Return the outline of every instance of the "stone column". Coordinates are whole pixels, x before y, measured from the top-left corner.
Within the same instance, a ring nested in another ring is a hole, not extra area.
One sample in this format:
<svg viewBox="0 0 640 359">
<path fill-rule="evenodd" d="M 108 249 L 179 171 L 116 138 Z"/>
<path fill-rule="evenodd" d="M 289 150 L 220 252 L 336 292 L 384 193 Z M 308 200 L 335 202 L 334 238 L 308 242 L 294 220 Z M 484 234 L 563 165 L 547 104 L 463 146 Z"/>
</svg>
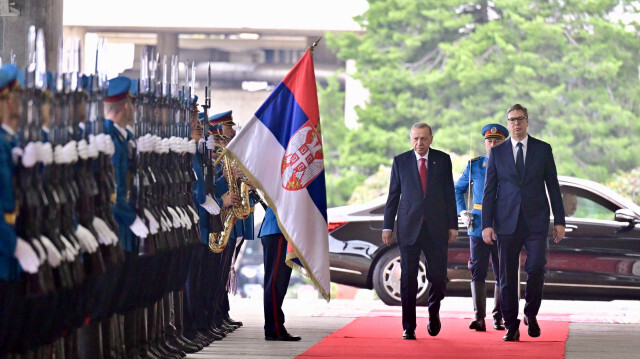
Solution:
<svg viewBox="0 0 640 359">
<path fill-rule="evenodd" d="M 166 32 L 161 32 L 157 34 L 157 44 L 156 49 L 159 55 L 161 60 L 163 55 L 167 56 L 168 61 L 170 60 L 172 55 L 179 55 L 178 33 Z"/>
<path fill-rule="evenodd" d="M 29 26 L 34 25 L 37 29 L 42 28 L 44 33 L 47 56 L 47 70 L 55 72 L 57 68 L 57 52 L 58 42 L 63 33 L 63 0 L 11 0 L 16 4 L 11 7 L 20 12 L 16 17 L 9 13 L 9 16 L 0 16 L 0 55 L 4 63 L 8 63 L 10 59 L 11 50 L 13 50 L 16 56 L 16 63 L 20 68 L 24 68 L 26 64 L 27 54 L 27 37 Z"/>
</svg>

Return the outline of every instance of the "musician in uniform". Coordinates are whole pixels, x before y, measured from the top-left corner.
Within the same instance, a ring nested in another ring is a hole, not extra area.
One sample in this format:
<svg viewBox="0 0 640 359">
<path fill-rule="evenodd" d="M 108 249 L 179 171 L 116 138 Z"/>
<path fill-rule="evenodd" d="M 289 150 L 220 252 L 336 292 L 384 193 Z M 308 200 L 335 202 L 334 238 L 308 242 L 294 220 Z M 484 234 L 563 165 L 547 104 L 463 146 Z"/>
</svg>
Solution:
<svg viewBox="0 0 640 359">
<path fill-rule="evenodd" d="M 185 337 L 192 342 L 199 344 L 207 344 L 222 337 L 210 331 L 210 319 L 213 315 L 212 302 L 219 278 L 217 267 L 220 260 L 208 249 L 209 236 L 212 231 L 210 217 L 212 215 L 219 215 L 220 207 L 216 200 L 212 197 L 213 193 L 207 193 L 206 179 L 204 169 L 206 165 L 207 155 L 205 151 L 213 149 L 212 139 L 206 143 L 203 137 L 203 131 L 208 122 L 203 113 L 198 114 L 196 119 L 196 113 L 192 111 L 191 128 L 191 138 L 197 145 L 197 149 L 193 159 L 193 168 L 197 178 L 194 187 L 194 199 L 200 219 L 199 223 L 201 238 L 201 243 L 194 253 L 186 286 L 187 294 L 187 306 L 185 314 Z M 209 170 L 213 170 L 212 166 Z"/>
<path fill-rule="evenodd" d="M 482 128 L 481 133 L 484 138 L 484 145 L 488 156 L 481 156 L 471 159 L 455 186 L 457 209 L 465 225 L 468 229 L 471 257 L 468 264 L 472 274 L 471 290 L 474 306 L 475 317 L 468 327 L 477 331 L 486 331 L 485 317 L 486 313 L 486 287 L 485 282 L 490 256 L 493 270 L 496 281 L 494 288 L 494 299 L 493 318 L 494 330 L 505 330 L 500 307 L 499 270 L 498 250 L 496 245 L 491 246 L 484 243 L 482 236 L 481 219 L 482 201 L 487 161 L 491 148 L 503 142 L 508 135 L 508 131 L 504 126 L 497 124 L 488 124 Z M 465 195 L 468 191 L 472 184 L 473 207 L 470 212 L 466 207 Z"/>
</svg>

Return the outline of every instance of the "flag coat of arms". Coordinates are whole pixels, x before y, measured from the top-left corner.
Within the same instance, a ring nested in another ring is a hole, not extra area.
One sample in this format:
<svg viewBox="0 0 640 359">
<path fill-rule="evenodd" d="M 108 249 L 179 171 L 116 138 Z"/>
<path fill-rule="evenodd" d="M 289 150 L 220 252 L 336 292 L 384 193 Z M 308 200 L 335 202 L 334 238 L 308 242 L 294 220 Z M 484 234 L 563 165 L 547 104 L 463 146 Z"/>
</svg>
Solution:
<svg viewBox="0 0 640 359">
<path fill-rule="evenodd" d="M 320 127 L 316 84 L 311 47 L 306 52 L 227 147 L 224 153 L 235 158 L 254 185 L 262 190 L 270 207 L 276 214 L 279 226 L 288 243 L 287 264 L 310 279 L 326 300 L 330 299 L 330 282 L 326 193 L 323 152 Z"/>
</svg>

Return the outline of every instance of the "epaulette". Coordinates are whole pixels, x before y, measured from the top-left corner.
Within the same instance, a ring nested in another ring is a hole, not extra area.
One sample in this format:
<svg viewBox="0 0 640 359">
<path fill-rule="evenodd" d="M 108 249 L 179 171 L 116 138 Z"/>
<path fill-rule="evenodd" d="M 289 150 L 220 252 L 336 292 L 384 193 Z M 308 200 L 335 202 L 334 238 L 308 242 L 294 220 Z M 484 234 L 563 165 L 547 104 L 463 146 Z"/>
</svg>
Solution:
<svg viewBox="0 0 640 359">
<path fill-rule="evenodd" d="M 477 157 L 476 157 L 470 160 L 470 162 L 472 162 L 482 159 L 483 156 L 479 156 Z"/>
</svg>

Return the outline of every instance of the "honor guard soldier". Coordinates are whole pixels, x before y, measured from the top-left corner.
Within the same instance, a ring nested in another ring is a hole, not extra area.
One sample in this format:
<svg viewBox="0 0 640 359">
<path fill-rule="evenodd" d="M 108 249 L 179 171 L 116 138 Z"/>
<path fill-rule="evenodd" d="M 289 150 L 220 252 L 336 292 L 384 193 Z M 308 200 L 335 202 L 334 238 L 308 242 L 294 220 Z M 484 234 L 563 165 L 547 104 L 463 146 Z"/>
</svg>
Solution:
<svg viewBox="0 0 640 359">
<path fill-rule="evenodd" d="M 212 165 L 206 163 L 209 155 L 205 152 L 213 149 L 213 140 L 211 136 L 205 142 L 203 132 L 209 125 L 204 113 L 200 113 L 197 118 L 191 117 L 191 138 L 198 147 L 193 158 L 193 169 L 197 177 L 194 187 L 194 202 L 197 206 L 201 238 L 201 242 L 194 252 L 186 286 L 188 303 L 185 313 L 185 338 L 196 345 L 205 346 L 215 340 L 223 339 L 222 337 L 210 331 L 211 317 L 213 317 L 213 299 L 219 278 L 219 268 L 219 260 L 214 253 L 210 252 L 208 246 L 210 233 L 212 232 L 210 215 L 219 215 L 220 211 L 219 205 L 212 196 L 214 193 L 207 193 L 207 184 L 204 169 L 208 166 L 207 170 L 214 170 Z M 213 177 L 208 178 L 213 182 Z"/>
<path fill-rule="evenodd" d="M 233 121 L 232 112 L 231 110 L 217 114 L 210 117 L 210 125 L 223 125 L 220 127 L 222 130 L 222 135 L 226 136 L 227 140 L 229 141 L 235 136 L 235 131 L 232 127 L 236 125 Z"/>
<path fill-rule="evenodd" d="M 18 70 L 14 65 L 8 64 L 0 67 L 0 204 L 2 211 L 0 218 L 0 314 L 3 319 L 0 323 L 0 357 L 4 356 L 16 339 L 16 334 L 20 333 L 21 318 L 22 292 L 19 282 L 20 272 L 36 273 L 40 263 L 38 256 L 32 247 L 24 239 L 17 237 L 14 226 L 16 215 L 14 185 L 15 166 L 12 157 L 12 153 L 18 144 L 16 134 L 21 112 L 21 105 L 19 95 Z"/>
<path fill-rule="evenodd" d="M 133 136 L 125 127 L 133 122 L 134 108 L 130 94 L 131 82 L 129 78 L 121 76 L 109 80 L 106 97 L 104 98 L 105 132 L 110 136 L 114 146 L 114 152 L 111 158 L 116 185 L 115 194 L 112 194 L 113 216 L 118 226 L 118 234 L 119 242 L 125 254 L 125 259 L 114 296 L 116 301 L 114 310 L 125 315 L 112 318 L 116 325 L 103 325 L 103 337 L 116 338 L 115 343 L 116 351 L 121 346 L 118 342 L 118 327 L 125 328 L 125 332 L 131 333 L 132 323 L 136 321 L 135 316 L 128 299 L 131 291 L 139 290 L 138 281 L 138 242 L 136 237 L 146 238 L 149 233 L 149 229 L 131 206 L 129 194 L 131 184 L 129 179 L 134 176 L 131 172 L 131 151 L 135 143 Z M 125 338 L 136 336 L 131 334 L 125 334 Z M 115 340 L 104 340 L 112 345 Z"/>
<path fill-rule="evenodd" d="M 129 149 L 129 142 L 133 141 L 131 134 L 126 130 L 127 125 L 131 123 L 134 109 L 130 97 L 131 79 L 122 76 L 114 78 L 109 81 L 107 96 L 104 101 L 106 133 L 111 136 L 115 148 L 115 152 L 112 157 L 116 182 L 116 193 L 113 211 L 118 227 L 118 235 L 124 251 L 131 253 L 135 250 L 132 234 L 145 238 L 150 231 L 129 204 L 127 174 L 130 168 Z"/>
<path fill-rule="evenodd" d="M 494 287 L 494 303 L 493 314 L 494 330 L 505 330 L 500 309 L 499 269 L 497 245 L 490 246 L 484 243 L 482 237 L 481 219 L 482 201 L 487 161 L 491 148 L 503 142 L 508 135 L 508 131 L 504 126 L 497 124 L 488 124 L 482 128 L 481 132 L 483 136 L 487 156 L 480 156 L 470 160 L 462 175 L 455 185 L 455 192 L 458 212 L 468 229 L 471 257 L 469 261 L 469 267 L 472 273 L 471 291 L 474 304 L 475 319 L 470 323 L 469 328 L 478 331 L 486 331 L 486 325 L 484 321 L 486 314 L 486 289 L 485 285 L 490 255 L 494 275 L 496 279 L 496 283 Z M 473 207 L 470 212 L 466 207 L 465 194 L 472 186 Z"/>
<path fill-rule="evenodd" d="M 292 268 L 286 264 L 287 242 L 279 227 L 276 216 L 270 206 L 266 210 L 264 219 L 258 235 L 261 238 L 263 247 L 264 272 L 264 293 L 263 297 L 264 313 L 264 326 L 265 340 L 272 341 L 300 341 L 301 337 L 289 333 L 284 326 L 285 318 L 282 306 L 288 287 L 292 271 Z"/>
</svg>

